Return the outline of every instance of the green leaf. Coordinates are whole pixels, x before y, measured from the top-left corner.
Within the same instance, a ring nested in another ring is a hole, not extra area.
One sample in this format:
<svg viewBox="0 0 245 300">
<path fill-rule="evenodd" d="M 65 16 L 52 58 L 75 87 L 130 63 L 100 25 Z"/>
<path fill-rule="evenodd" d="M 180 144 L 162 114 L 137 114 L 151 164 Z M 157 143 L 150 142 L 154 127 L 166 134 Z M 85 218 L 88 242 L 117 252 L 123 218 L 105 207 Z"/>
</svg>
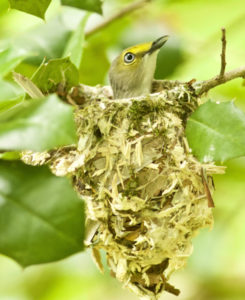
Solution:
<svg viewBox="0 0 245 300">
<path fill-rule="evenodd" d="M 0 81 L 0 114 L 5 111 L 22 102 L 24 97 L 24 92 L 19 89 L 18 86 L 15 85 L 7 81 L 1 80 Z"/>
<path fill-rule="evenodd" d="M 42 151 L 69 144 L 74 144 L 76 141 L 76 132 L 73 117 L 73 109 L 71 106 L 64 103 L 55 95 L 51 95 L 40 100 L 34 99 L 30 101 L 24 101 L 22 104 L 18 105 L 10 110 L 5 112 L 0 115 L 0 150 L 25 150 Z"/>
<path fill-rule="evenodd" d="M 51 1 L 52 0 L 40 0 L 36 1 L 30 0 L 9 0 L 10 6 L 11 8 L 16 9 L 41 18 L 44 19 L 45 13 Z"/>
<path fill-rule="evenodd" d="M 7 160 L 19 160 L 21 158 L 20 153 L 21 152 L 16 151 L 12 151 L 10 152 L 6 152 L 0 153 L 0 159 Z M 1 194 L 1 190 L 0 192 Z"/>
<path fill-rule="evenodd" d="M 0 113 L 4 112 L 4 111 L 8 110 L 18 104 L 22 102 L 24 97 L 22 96 L 16 98 L 5 100 L 0 100 Z"/>
<path fill-rule="evenodd" d="M 0 214 L 0 252 L 14 259 L 23 266 L 50 262 L 62 259 L 83 249 L 84 211 L 83 203 L 77 196 L 68 180 L 64 178 L 57 177 L 51 174 L 47 167 L 34 167 L 25 165 L 20 162 L 14 162 L 0 161 L 0 201 L 1 205 Z"/>
<path fill-rule="evenodd" d="M 78 85 L 79 81 L 79 74 L 78 70 L 71 62 L 69 58 L 63 58 L 61 59 L 54 59 L 42 64 L 38 69 L 32 78 L 33 83 L 37 85 L 43 93 L 48 93 L 57 91 L 58 84 L 61 84 L 64 89 L 68 91 L 71 87 Z"/>
<path fill-rule="evenodd" d="M 100 13 L 98 14 L 102 14 L 102 1 L 100 0 L 61 0 L 61 4 L 64 5 L 75 7 L 81 9 L 90 11 Z"/>
<path fill-rule="evenodd" d="M 58 15 L 58 16 L 50 20 L 46 23 L 36 27 L 33 29 L 19 36 L 14 41 L 14 45 L 20 49 L 33 53 L 31 57 L 27 57 L 25 61 L 33 65 L 37 65 L 39 66 L 42 62 L 45 56 L 47 60 L 61 57 L 68 40 L 70 36 L 72 30 L 68 26 L 62 15 Z"/>
<path fill-rule="evenodd" d="M 0 78 L 2 78 L 15 68 L 15 67 L 29 55 L 26 50 L 20 49 L 10 48 L 12 47 L 9 48 L 4 50 L 0 52 Z"/>
<path fill-rule="evenodd" d="M 110 66 L 110 62 L 108 60 L 108 55 L 106 51 L 106 50 L 108 46 L 104 44 L 106 42 L 102 41 L 96 39 L 88 43 L 84 49 L 83 54 L 82 61 L 80 69 L 80 82 L 82 82 L 89 85 L 103 84 L 105 83 L 105 79 L 108 73 L 108 70 Z M 100 49 L 99 51 L 97 50 Z"/>
<path fill-rule="evenodd" d="M 21 89 L 16 85 L 10 82 L 2 80 L 0 80 L 0 101 L 3 100 L 19 97 L 18 96 L 24 95 L 24 93 L 22 89 Z"/>
<path fill-rule="evenodd" d="M 67 9 L 63 10 L 57 15 L 51 19 L 46 22 L 41 24 L 22 34 L 19 34 L 15 37 L 11 39 L 6 39 L 1 42 L 2 48 L 6 49 L 8 48 L 12 48 L 14 44 L 16 49 L 14 53 L 19 52 L 29 53 L 29 55 L 25 58 L 24 62 L 35 66 L 39 66 L 43 62 L 44 56 L 47 60 L 62 57 L 65 48 L 70 37 L 72 32 L 78 27 L 78 25 L 84 17 L 85 13 L 84 11 L 80 10 L 65 8 Z"/>
<path fill-rule="evenodd" d="M 245 114 L 231 102 L 224 102 L 219 104 L 211 101 L 208 102 L 200 106 L 190 117 L 187 122 L 186 133 L 190 147 L 193 151 L 193 153 L 199 160 L 204 162 L 217 161 L 222 162 L 226 160 L 245 155 Z"/>
<path fill-rule="evenodd" d="M 84 29 L 88 19 L 89 15 L 88 13 L 81 21 L 76 30 L 75 29 L 73 33 L 71 36 L 63 55 L 63 57 L 65 57 L 69 56 L 72 63 L 79 69 L 81 63 L 82 55 L 84 44 Z"/>
</svg>

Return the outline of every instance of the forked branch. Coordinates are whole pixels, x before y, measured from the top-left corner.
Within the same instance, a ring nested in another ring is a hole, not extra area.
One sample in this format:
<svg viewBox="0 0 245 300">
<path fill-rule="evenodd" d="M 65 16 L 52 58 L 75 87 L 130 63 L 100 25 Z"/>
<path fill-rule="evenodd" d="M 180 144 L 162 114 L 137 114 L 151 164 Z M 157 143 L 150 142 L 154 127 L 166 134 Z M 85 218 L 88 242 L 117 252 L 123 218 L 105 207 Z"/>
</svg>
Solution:
<svg viewBox="0 0 245 300">
<path fill-rule="evenodd" d="M 211 89 L 215 87 L 220 85 L 237 78 L 245 78 L 245 65 L 236 69 L 234 69 L 228 72 L 225 72 L 226 62 L 226 32 L 224 28 L 222 28 L 222 35 L 221 42 L 222 40 L 221 62 L 221 67 L 219 75 L 207 80 L 201 81 L 196 82 L 192 83 L 193 80 L 185 83 L 189 85 L 191 84 L 192 88 L 194 88 L 197 95 L 200 96 L 207 92 Z M 172 81 L 164 80 L 154 80 L 153 83 L 153 92 L 157 92 L 164 89 L 168 89 L 173 87 L 176 85 L 180 84 L 184 84 L 184 82 L 182 82 L 171 80 Z"/>
<path fill-rule="evenodd" d="M 197 83 L 195 87 L 199 96 L 203 94 L 208 92 L 211 89 L 217 86 L 225 83 L 231 80 L 238 78 L 245 78 L 245 66 L 241 67 L 225 73 L 226 61 L 226 32 L 225 28 L 222 28 L 222 36 L 221 40 L 222 42 L 221 61 L 221 66 L 220 73 L 219 75 L 208 80 L 207 80 Z"/>
</svg>

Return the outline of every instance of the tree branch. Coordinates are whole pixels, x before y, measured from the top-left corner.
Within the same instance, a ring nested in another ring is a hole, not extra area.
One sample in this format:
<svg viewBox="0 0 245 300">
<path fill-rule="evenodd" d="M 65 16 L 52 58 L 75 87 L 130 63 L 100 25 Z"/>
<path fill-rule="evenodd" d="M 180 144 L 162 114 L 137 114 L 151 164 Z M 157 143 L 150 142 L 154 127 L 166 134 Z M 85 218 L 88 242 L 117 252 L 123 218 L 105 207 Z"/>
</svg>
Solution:
<svg viewBox="0 0 245 300">
<path fill-rule="evenodd" d="M 226 32 L 225 28 L 222 28 L 222 36 L 221 40 L 222 44 L 221 59 L 221 67 L 219 75 L 215 77 L 208 80 L 202 81 L 195 84 L 193 86 L 195 89 L 197 94 L 200 96 L 205 93 L 206 93 L 211 89 L 217 86 L 225 83 L 236 78 L 245 78 L 245 66 L 233 70 L 225 73 L 226 63 Z"/>
<path fill-rule="evenodd" d="M 226 32 L 225 28 L 220 29 L 222 30 L 222 39 L 221 37 L 222 44 L 221 61 L 221 66 L 220 75 L 218 76 L 222 77 L 224 76 L 226 64 Z"/>
<path fill-rule="evenodd" d="M 213 88 L 220 85 L 237 78 L 245 78 L 245 66 L 238 68 L 225 73 L 224 73 L 223 77 L 217 76 L 210 79 L 193 83 L 193 80 L 188 82 L 181 81 L 175 80 L 153 80 L 152 87 L 152 93 L 160 92 L 163 90 L 170 90 L 178 86 L 183 85 L 189 86 L 193 90 L 197 96 L 201 96 L 208 91 Z M 79 105 L 83 104 L 86 99 L 97 97 L 97 98 L 103 95 L 103 97 L 112 98 L 112 91 L 110 86 L 96 86 L 94 87 L 81 84 L 77 87 L 74 87 L 70 94 L 71 99 L 77 104 Z"/>
<path fill-rule="evenodd" d="M 198 83 L 193 85 L 194 89 L 195 87 L 198 92 L 197 93 L 199 96 L 207 92 L 211 89 L 217 86 L 225 83 L 234 79 L 239 78 L 245 78 L 245 66 L 238 68 L 225 73 L 224 74 L 222 77 L 218 76 L 211 78 L 211 79 L 199 82 Z"/>
<path fill-rule="evenodd" d="M 116 20 L 121 18 L 142 7 L 146 4 L 152 1 L 153 0 L 139 0 L 139 1 L 132 3 L 110 17 L 101 23 L 97 25 L 93 28 L 89 30 L 85 33 L 85 37 L 88 37 L 102 29 L 103 29 L 109 25 Z"/>
<path fill-rule="evenodd" d="M 193 79 L 190 81 L 186 82 L 175 80 L 153 80 L 152 87 L 152 93 L 160 92 L 163 90 L 168 90 L 172 89 L 177 86 L 181 85 L 185 85 L 194 91 L 197 96 L 201 96 L 206 93 L 211 89 L 215 87 L 237 78 L 245 78 L 245 66 L 225 72 L 226 62 L 226 32 L 225 28 L 222 28 L 222 35 L 221 42 L 222 40 L 221 62 L 221 67 L 219 75 L 207 80 L 197 82 Z M 84 95 L 88 93 L 90 95 L 89 98 L 101 93 L 105 93 L 105 97 L 112 97 L 111 87 L 91 87 L 83 85 L 80 85 L 79 90 L 79 94 L 77 89 L 74 89 L 71 95 L 76 103 L 81 104 L 84 100 Z M 117 19 L 131 12 L 131 11 L 141 7 L 152 0 L 141 0 L 132 4 L 131 4 L 102 23 L 89 31 L 85 34 L 88 36 L 107 26 L 112 22 Z"/>
</svg>

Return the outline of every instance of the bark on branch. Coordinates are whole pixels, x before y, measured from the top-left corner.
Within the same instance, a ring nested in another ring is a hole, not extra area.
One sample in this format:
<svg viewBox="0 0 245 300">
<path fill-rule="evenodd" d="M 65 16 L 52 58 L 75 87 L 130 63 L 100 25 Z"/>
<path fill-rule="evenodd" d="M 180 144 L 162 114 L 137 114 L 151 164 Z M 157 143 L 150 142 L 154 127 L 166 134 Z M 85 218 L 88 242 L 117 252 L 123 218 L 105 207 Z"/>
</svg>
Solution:
<svg viewBox="0 0 245 300">
<path fill-rule="evenodd" d="M 221 40 L 222 44 L 221 59 L 221 66 L 220 73 L 219 75 L 208 80 L 202 81 L 193 86 L 197 90 L 197 94 L 200 96 L 205 93 L 206 93 L 211 89 L 217 86 L 225 83 L 236 78 L 245 78 L 245 66 L 235 69 L 225 73 L 226 61 L 226 32 L 225 28 L 222 28 L 222 36 Z"/>
<path fill-rule="evenodd" d="M 216 76 L 208 80 L 201 81 L 197 82 L 194 80 L 187 82 L 186 83 L 177 81 L 155 80 L 153 82 L 152 91 L 155 92 L 165 89 L 171 88 L 175 85 L 182 84 L 187 84 L 193 88 L 194 88 L 195 92 L 198 96 L 200 96 L 207 92 L 211 89 L 215 87 L 237 78 L 245 78 L 245 66 L 235 69 L 225 73 L 226 63 L 226 32 L 225 28 L 222 28 L 222 36 L 221 40 L 222 44 L 222 50 L 220 55 L 221 57 L 221 66 L 219 75 Z"/>
<path fill-rule="evenodd" d="M 187 84 L 194 89 L 197 95 L 200 96 L 207 92 L 211 89 L 215 87 L 237 78 L 245 78 L 245 66 L 235 69 L 225 73 L 226 63 L 226 32 L 225 28 L 222 28 L 222 36 L 221 40 L 222 44 L 222 50 L 220 55 L 221 57 L 221 67 L 219 75 L 216 76 L 208 80 L 201 81 L 197 82 L 194 80 L 185 83 L 177 80 L 154 80 L 152 87 L 152 92 L 158 92 L 164 89 L 168 89 L 172 88 L 176 85 L 183 84 Z M 153 0 L 140 0 L 127 6 L 119 12 L 116 13 L 106 20 L 85 33 L 86 37 L 87 37 L 106 27 L 113 22 L 118 19 L 119 19 L 135 10 L 140 8 L 147 3 Z"/>
<path fill-rule="evenodd" d="M 200 96 L 212 89 L 227 82 L 237 78 L 244 78 L 245 80 L 245 66 L 243 66 L 224 73 L 222 77 L 218 75 L 210 79 L 202 81 L 194 81 L 192 84 L 192 81 L 186 82 L 175 80 L 155 80 L 153 81 L 152 92 L 159 92 L 162 90 L 166 89 L 170 89 L 177 85 L 182 84 L 187 84 L 191 86 L 195 91 L 195 93 L 199 96 Z"/>
<path fill-rule="evenodd" d="M 206 93 L 211 89 L 215 87 L 220 85 L 237 78 L 245 78 L 245 66 L 238 68 L 225 73 L 224 74 L 222 77 L 218 76 L 212 78 L 208 80 L 202 81 L 194 85 L 194 89 L 195 87 L 197 90 L 197 94 L 200 96 L 205 93 Z"/>
<path fill-rule="evenodd" d="M 218 76 L 222 77 L 224 76 L 226 64 L 226 32 L 225 28 L 220 29 L 222 30 L 222 39 L 221 37 L 222 44 L 221 61 L 221 66 L 220 75 Z"/>
<path fill-rule="evenodd" d="M 175 80 L 154 80 L 152 86 L 152 93 L 160 92 L 163 90 L 169 90 L 180 85 L 188 85 L 191 90 L 198 96 L 202 96 L 205 92 L 206 93 L 211 89 L 215 87 L 237 78 L 245 78 L 245 66 L 226 72 L 221 78 L 219 75 L 208 80 L 201 81 L 197 82 L 193 80 L 186 82 Z M 79 88 L 73 88 L 73 89 L 69 96 L 75 104 L 79 105 L 83 104 L 86 99 L 103 96 L 108 98 L 112 98 L 112 91 L 110 86 L 99 86 L 91 87 L 80 83 Z"/>
</svg>

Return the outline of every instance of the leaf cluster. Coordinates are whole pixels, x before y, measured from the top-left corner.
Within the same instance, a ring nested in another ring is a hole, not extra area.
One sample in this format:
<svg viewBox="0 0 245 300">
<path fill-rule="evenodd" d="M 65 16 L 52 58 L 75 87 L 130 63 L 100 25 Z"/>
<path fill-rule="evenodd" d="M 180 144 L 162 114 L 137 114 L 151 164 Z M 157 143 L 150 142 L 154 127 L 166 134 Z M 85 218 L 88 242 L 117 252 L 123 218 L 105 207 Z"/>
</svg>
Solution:
<svg viewBox="0 0 245 300">
<path fill-rule="evenodd" d="M 0 57 L 0 181 L 1 188 L 0 193 L 0 227 L 2 234 L 0 240 L 0 252 L 13 258 L 24 266 L 57 260 L 82 250 L 83 246 L 84 216 L 83 204 L 72 190 L 69 179 L 56 177 L 46 168 L 24 166 L 19 160 L 21 151 L 29 150 L 50 152 L 58 147 L 77 144 L 76 131 L 73 114 L 73 107 L 65 102 L 67 94 L 81 82 L 93 84 L 103 81 L 108 67 L 108 60 L 104 48 L 112 41 L 117 41 L 116 35 L 110 35 L 110 28 L 107 35 L 91 37 L 85 50 L 85 35 L 84 30 L 91 12 L 102 14 L 102 0 L 62 0 L 61 5 L 75 8 L 73 18 L 77 19 L 77 24 L 73 28 L 63 12 L 49 21 L 14 39 L 13 43 L 7 39 L 1 44 Z M 195 156 L 202 162 L 223 162 L 229 159 L 245 155 L 245 114 L 231 102 L 219 103 L 208 101 L 197 109 L 187 121 L 186 132 L 189 144 Z M 10 7 L 36 16 L 43 19 L 47 10 L 51 4 L 51 0 L 36 1 L 32 0 L 9 0 Z M 175 63 L 183 61 L 181 49 L 172 47 L 169 54 Z M 13 70 L 23 73 L 24 77 L 19 76 L 22 89 L 12 81 L 11 74 Z M 160 78 L 166 75 L 169 69 L 169 65 L 163 70 L 158 69 L 156 74 Z M 132 110 L 137 120 L 137 110 L 150 109 L 142 104 Z M 126 37 L 120 47 L 126 47 L 132 42 Z M 120 21 L 115 27 L 118 34 L 123 31 Z M 139 32 L 134 32 L 133 37 L 134 41 L 139 42 Z M 33 94 L 33 99 L 24 93 L 23 89 Z M 159 59 L 166 64 L 166 59 L 161 53 Z M 39 92 L 37 97 L 33 88 L 34 84 Z M 97 68 L 98 72 L 93 71 Z"/>
<path fill-rule="evenodd" d="M 0 252 L 14 259 L 19 263 L 24 266 L 49 262 L 64 258 L 83 249 L 84 223 L 84 211 L 83 202 L 77 195 L 73 189 L 69 178 L 63 178 L 54 176 L 47 167 L 33 167 L 25 165 L 19 161 L 22 151 L 28 150 L 37 151 L 50 151 L 64 145 L 73 145 L 77 143 L 76 131 L 73 114 L 73 107 L 60 99 L 79 83 L 79 69 L 82 58 L 84 43 L 84 29 L 90 13 L 80 13 L 79 9 L 101 13 L 101 0 L 73 1 L 62 0 L 62 5 L 79 8 L 75 14 L 79 16 L 76 27 L 72 30 L 65 18 L 65 14 L 61 14 L 45 24 L 39 26 L 18 38 L 12 44 L 6 40 L 3 44 L 4 48 L 0 52 L 0 184 L 1 188 L 0 193 L 1 208 L 0 213 L 0 228 L 2 233 L 0 240 Z M 9 0 L 11 7 L 25 12 L 43 18 L 51 0 L 33 1 L 21 1 Z M 18 85 L 11 80 L 11 74 L 12 70 L 23 71 L 25 76 L 15 73 L 14 78 Z"/>
<path fill-rule="evenodd" d="M 39 1 L 27 0 L 9 0 L 10 7 L 13 9 L 16 9 L 38 17 L 43 19 L 45 18 L 45 14 L 51 2 L 51 0 L 43 0 Z M 89 11 L 94 12 L 101 14 L 102 12 L 102 7 L 101 9 L 102 4 L 101 0 L 61 0 L 61 4 L 67 6 L 69 6 Z"/>
</svg>

